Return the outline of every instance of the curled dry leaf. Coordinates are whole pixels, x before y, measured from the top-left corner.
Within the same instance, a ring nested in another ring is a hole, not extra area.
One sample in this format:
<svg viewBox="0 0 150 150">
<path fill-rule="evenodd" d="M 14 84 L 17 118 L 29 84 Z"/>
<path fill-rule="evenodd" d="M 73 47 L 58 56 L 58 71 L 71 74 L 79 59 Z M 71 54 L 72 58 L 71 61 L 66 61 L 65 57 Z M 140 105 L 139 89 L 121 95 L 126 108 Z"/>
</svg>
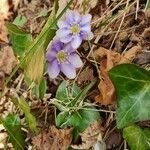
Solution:
<svg viewBox="0 0 150 150">
<path fill-rule="evenodd" d="M 100 94 L 99 95 L 95 97 L 96 102 L 99 102 L 104 105 L 111 104 L 113 104 L 115 102 L 116 98 L 115 89 L 108 75 L 106 64 L 107 64 L 107 59 L 105 59 L 101 61 L 100 64 L 100 71 L 102 80 L 100 82 L 98 86 L 99 90 L 100 90 Z"/>
<path fill-rule="evenodd" d="M 95 97 L 95 101 L 100 103 L 104 105 L 110 104 L 114 103 L 116 99 L 115 90 L 115 89 L 110 79 L 109 78 L 108 73 L 107 71 L 111 69 L 113 67 L 119 62 L 120 58 L 121 57 L 119 53 L 113 52 L 101 47 L 95 52 L 95 55 L 98 61 L 100 58 L 100 72 L 102 80 L 100 82 L 98 86 L 100 93 L 99 95 Z"/>
<path fill-rule="evenodd" d="M 95 145 L 98 139 L 100 133 L 101 135 L 101 125 L 100 121 L 96 121 L 88 127 L 84 132 L 80 134 L 82 141 L 83 142 L 79 145 L 72 145 L 70 146 L 74 149 L 88 149 L 94 145 L 94 143 Z"/>
<path fill-rule="evenodd" d="M 14 55 L 12 48 L 9 46 L 5 46 L 5 48 L 4 46 L 0 52 L 0 71 L 1 69 L 4 73 L 9 74 L 11 73 L 13 68 L 14 68 L 17 63 L 17 61 Z"/>
<path fill-rule="evenodd" d="M 100 64 L 100 72 L 102 80 L 100 82 L 98 86 L 100 93 L 99 95 L 95 97 L 95 101 L 102 104 L 103 105 L 113 104 L 116 100 L 115 88 L 114 87 L 108 75 L 108 71 L 112 68 L 118 64 L 125 63 L 130 63 L 141 50 L 142 49 L 141 46 L 134 46 L 122 55 L 119 54 L 119 53 L 112 51 L 109 50 L 102 47 L 101 47 L 97 50 L 96 50 L 95 54 L 96 58 Z"/>
<path fill-rule="evenodd" d="M 99 49 L 95 51 L 95 55 L 97 60 L 100 62 L 103 58 L 107 58 L 106 61 L 107 59 L 106 65 L 106 69 L 107 71 L 111 69 L 113 67 L 120 61 L 120 57 L 121 57 L 119 53 L 111 51 L 102 47 L 99 48 Z"/>
<path fill-rule="evenodd" d="M 42 132 L 38 135 L 32 138 L 32 142 L 33 144 L 37 149 L 38 150 L 66 150 L 69 146 L 72 140 L 72 131 L 71 127 L 70 129 L 58 129 L 54 126 L 50 126 L 50 127 L 48 132 L 44 131 Z"/>
</svg>

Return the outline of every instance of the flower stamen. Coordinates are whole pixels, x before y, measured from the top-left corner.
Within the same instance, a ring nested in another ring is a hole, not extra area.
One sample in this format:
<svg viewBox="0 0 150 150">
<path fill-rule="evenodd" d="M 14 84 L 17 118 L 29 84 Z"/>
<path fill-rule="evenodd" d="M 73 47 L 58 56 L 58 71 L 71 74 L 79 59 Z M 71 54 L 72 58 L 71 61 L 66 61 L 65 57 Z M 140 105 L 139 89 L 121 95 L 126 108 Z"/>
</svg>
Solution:
<svg viewBox="0 0 150 150">
<path fill-rule="evenodd" d="M 67 52 L 66 54 L 64 50 L 62 50 L 60 51 L 56 54 L 56 57 L 59 63 L 64 63 L 67 59 L 67 55 L 68 57 Z"/>
<path fill-rule="evenodd" d="M 76 24 L 71 27 L 71 32 L 74 34 L 76 34 L 80 33 L 80 29 L 79 25 Z"/>
</svg>

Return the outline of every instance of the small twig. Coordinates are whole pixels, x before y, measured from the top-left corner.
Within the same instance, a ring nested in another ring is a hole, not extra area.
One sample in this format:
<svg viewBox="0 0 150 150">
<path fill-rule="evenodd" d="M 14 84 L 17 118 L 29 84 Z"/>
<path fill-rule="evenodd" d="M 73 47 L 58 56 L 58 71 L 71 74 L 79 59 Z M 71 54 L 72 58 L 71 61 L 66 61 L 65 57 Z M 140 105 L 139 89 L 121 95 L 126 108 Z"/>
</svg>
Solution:
<svg viewBox="0 0 150 150">
<path fill-rule="evenodd" d="M 112 49 L 114 43 L 119 33 L 125 18 L 126 14 L 126 12 L 127 11 L 125 11 L 123 15 L 122 19 L 117 32 L 115 35 L 115 36 L 111 44 L 110 49 Z M 127 10 L 129 3 L 130 0 L 127 0 L 126 6 L 125 9 L 126 10 Z"/>
<path fill-rule="evenodd" d="M 137 0 L 136 11 L 135 19 L 136 21 L 138 17 L 139 5 L 139 0 Z"/>
<path fill-rule="evenodd" d="M 150 0 L 147 0 L 147 1 L 144 11 L 146 11 L 148 7 L 148 5 L 150 1 Z"/>
</svg>

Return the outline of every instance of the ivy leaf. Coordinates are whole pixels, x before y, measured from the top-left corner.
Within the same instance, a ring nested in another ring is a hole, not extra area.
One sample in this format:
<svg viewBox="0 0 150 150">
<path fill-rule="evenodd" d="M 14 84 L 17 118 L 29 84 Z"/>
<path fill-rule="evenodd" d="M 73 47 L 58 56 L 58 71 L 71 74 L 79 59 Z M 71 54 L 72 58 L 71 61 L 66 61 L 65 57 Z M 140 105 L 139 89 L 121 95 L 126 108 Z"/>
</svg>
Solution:
<svg viewBox="0 0 150 150">
<path fill-rule="evenodd" d="M 128 144 L 131 149 L 132 150 L 149 150 L 150 148 L 150 129 L 144 128 L 146 129 L 141 129 L 139 126 L 134 125 L 124 128 L 123 132 L 123 136 L 125 140 L 126 140 Z"/>
<path fill-rule="evenodd" d="M 22 125 L 21 127 L 20 119 L 18 118 L 19 117 L 13 114 L 9 114 L 6 118 L 2 120 L 2 122 L 7 131 L 10 138 L 10 140 L 12 144 L 14 149 L 17 150 L 24 150 L 25 148 L 25 139 L 23 133 L 21 129 Z"/>
<path fill-rule="evenodd" d="M 15 25 L 11 23 L 7 23 L 6 26 L 7 29 L 10 36 L 10 37 L 12 44 L 14 52 L 17 56 L 23 57 L 25 51 L 28 47 L 30 44 L 32 40 L 32 35 L 22 30 Z"/>
<path fill-rule="evenodd" d="M 147 71 L 135 65 L 131 64 L 122 64 L 115 67 L 109 71 L 109 74 L 112 81 L 116 89 L 116 91 L 118 99 L 117 118 L 117 126 L 118 128 L 122 128 L 126 126 L 135 122 L 142 121 L 150 119 L 150 72 Z"/>
</svg>

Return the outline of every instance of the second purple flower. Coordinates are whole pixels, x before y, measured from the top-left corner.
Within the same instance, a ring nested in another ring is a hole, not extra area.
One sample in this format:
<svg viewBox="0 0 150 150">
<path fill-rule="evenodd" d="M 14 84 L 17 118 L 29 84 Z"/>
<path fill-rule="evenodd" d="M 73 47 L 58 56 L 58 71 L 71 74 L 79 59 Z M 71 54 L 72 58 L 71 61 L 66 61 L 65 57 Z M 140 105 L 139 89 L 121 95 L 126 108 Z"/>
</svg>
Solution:
<svg viewBox="0 0 150 150">
<path fill-rule="evenodd" d="M 74 79 L 76 76 L 76 68 L 77 68 L 81 67 L 83 63 L 82 62 L 79 56 L 76 52 L 74 48 L 69 44 L 65 44 L 61 42 L 58 40 L 54 40 L 52 43 L 50 48 L 46 55 L 48 62 L 48 73 L 50 77 L 51 78 L 53 79 L 57 77 L 60 72 L 60 71 L 64 73 L 69 79 Z"/>
</svg>

